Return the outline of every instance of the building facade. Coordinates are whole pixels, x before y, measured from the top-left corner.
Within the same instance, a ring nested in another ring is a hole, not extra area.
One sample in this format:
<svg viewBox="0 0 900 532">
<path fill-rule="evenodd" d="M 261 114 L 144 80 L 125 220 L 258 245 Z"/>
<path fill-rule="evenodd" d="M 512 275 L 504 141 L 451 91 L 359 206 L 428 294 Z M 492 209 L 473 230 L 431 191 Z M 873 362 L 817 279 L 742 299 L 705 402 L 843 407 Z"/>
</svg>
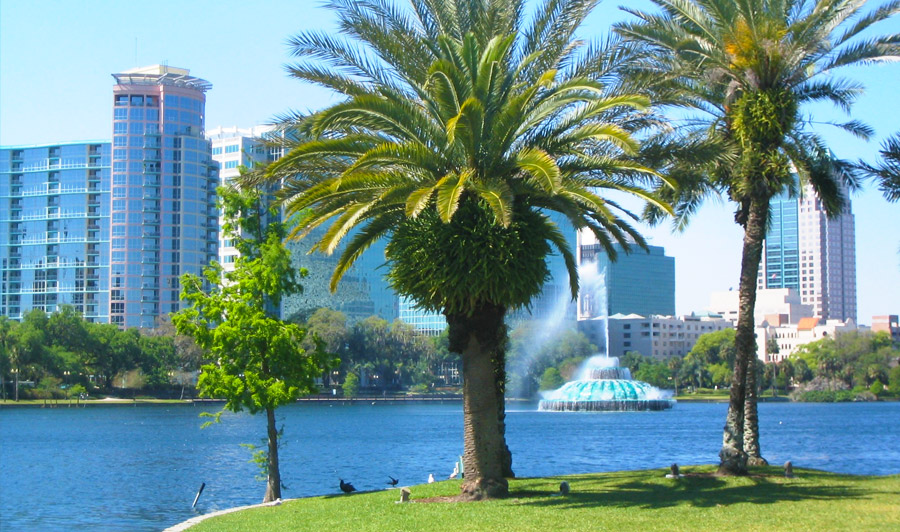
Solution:
<svg viewBox="0 0 900 532">
<path fill-rule="evenodd" d="M 634 245 L 629 253 L 625 253 L 620 245 L 614 244 L 618 256 L 612 261 L 601 245 L 595 243 L 585 235 L 580 235 L 582 239 L 578 256 L 581 285 L 578 301 L 578 319 L 582 320 L 618 314 L 661 315 L 675 315 L 675 262 L 673 257 L 666 256 L 663 247 L 648 246 L 648 251 Z"/>
<path fill-rule="evenodd" d="M 779 363 L 794 354 L 802 345 L 829 337 L 833 338 L 838 335 L 847 332 L 860 330 L 853 320 L 823 320 L 817 317 L 801 318 L 798 323 L 776 325 L 768 322 L 756 328 L 757 348 L 757 355 L 760 360 L 766 363 Z M 778 346 L 777 352 L 769 352 L 769 339 L 774 339 Z"/>
<path fill-rule="evenodd" d="M 767 320 L 772 324 L 775 320 L 770 317 L 777 316 L 778 323 L 798 323 L 800 319 L 814 316 L 814 311 L 811 305 L 803 303 L 799 291 L 793 288 L 758 289 L 755 306 L 754 325 L 760 325 Z M 734 291 L 711 292 L 709 310 L 713 313 L 719 315 L 737 325 L 739 309 L 739 291 Z"/>
<path fill-rule="evenodd" d="M 219 166 L 219 180 L 221 185 L 227 185 L 233 182 L 240 174 L 240 167 L 252 168 L 255 164 L 267 164 L 277 159 L 279 152 L 272 152 L 264 143 L 264 136 L 268 134 L 273 130 L 273 126 L 257 126 L 252 128 L 218 127 L 207 131 L 206 136 L 211 145 L 211 157 Z M 225 221 L 219 212 L 219 233 L 218 260 L 225 271 L 233 271 L 235 259 L 239 254 L 232 239 L 221 231 Z"/>
<path fill-rule="evenodd" d="M 109 309 L 110 161 L 110 142 L 96 141 L 32 146 L 0 147 L 0 314 L 17 320 L 33 309 L 54 312 L 64 305 L 71 305 L 89 321 L 107 322 Z"/>
<path fill-rule="evenodd" d="M 733 327 L 732 323 L 719 316 L 709 315 L 662 316 L 658 315 L 643 316 L 635 314 L 625 315 L 616 313 L 608 319 L 609 356 L 621 357 L 630 352 L 637 352 L 643 355 L 662 360 L 672 357 L 684 357 L 692 348 L 701 335 Z"/>
<path fill-rule="evenodd" d="M 857 320 L 855 228 L 849 198 L 836 218 L 829 219 L 822 204 L 808 185 L 801 198 L 791 197 L 784 192 L 770 202 L 772 215 L 764 246 L 758 280 L 758 289 L 791 288 L 797 290 L 803 303 L 812 306 L 814 315 L 825 320 Z M 842 193 L 847 197 L 848 192 L 844 186 Z"/>
<path fill-rule="evenodd" d="M 110 322 L 123 327 L 154 327 L 157 316 L 180 310 L 180 275 L 187 273 L 200 274 L 203 268 L 218 257 L 218 218 L 215 204 L 218 181 L 217 165 L 211 158 L 210 143 L 204 137 L 205 92 L 211 88 L 210 82 L 189 75 L 189 71 L 164 65 L 156 65 L 113 74 L 116 84 L 113 89 L 113 123 L 110 239 Z"/>
<path fill-rule="evenodd" d="M 900 342 L 900 317 L 897 315 L 882 315 L 880 316 L 873 316 L 872 321 L 871 330 L 874 332 L 884 332 L 890 335 L 894 342 Z"/>
</svg>

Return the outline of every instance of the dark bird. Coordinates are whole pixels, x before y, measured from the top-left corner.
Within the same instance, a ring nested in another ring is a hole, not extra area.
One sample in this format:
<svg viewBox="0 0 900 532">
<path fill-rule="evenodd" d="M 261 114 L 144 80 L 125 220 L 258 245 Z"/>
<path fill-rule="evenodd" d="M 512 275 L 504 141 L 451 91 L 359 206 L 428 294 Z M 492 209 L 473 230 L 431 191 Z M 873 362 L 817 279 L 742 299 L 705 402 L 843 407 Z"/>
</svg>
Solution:
<svg viewBox="0 0 900 532">
<path fill-rule="evenodd" d="M 396 486 L 398 484 L 399 480 L 389 475 L 390 481 L 387 483 L 392 486 Z"/>
<path fill-rule="evenodd" d="M 350 483 L 344 482 L 343 479 L 339 479 L 340 481 L 340 489 L 345 493 L 350 493 L 356 491 L 356 488 Z"/>
</svg>

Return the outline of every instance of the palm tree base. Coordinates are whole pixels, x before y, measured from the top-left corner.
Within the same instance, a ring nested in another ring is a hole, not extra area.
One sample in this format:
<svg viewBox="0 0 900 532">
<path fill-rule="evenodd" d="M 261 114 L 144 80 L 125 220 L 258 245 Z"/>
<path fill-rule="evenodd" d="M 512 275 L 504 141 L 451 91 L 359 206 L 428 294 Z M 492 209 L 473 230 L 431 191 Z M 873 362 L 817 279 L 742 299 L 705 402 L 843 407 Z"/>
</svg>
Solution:
<svg viewBox="0 0 900 532">
<path fill-rule="evenodd" d="M 768 466 L 769 464 L 767 460 L 760 456 L 748 456 L 747 461 L 747 467 L 757 467 Z"/>
<path fill-rule="evenodd" d="M 504 479 L 481 478 L 471 481 L 466 481 L 462 484 L 460 498 L 463 500 L 469 500 L 471 501 L 489 499 L 504 498 L 509 495 L 509 490 L 508 481 Z"/>
<path fill-rule="evenodd" d="M 741 476 L 747 474 L 747 462 L 748 458 L 746 454 L 740 450 L 723 447 L 719 454 L 721 461 L 716 474 L 722 476 Z"/>
</svg>

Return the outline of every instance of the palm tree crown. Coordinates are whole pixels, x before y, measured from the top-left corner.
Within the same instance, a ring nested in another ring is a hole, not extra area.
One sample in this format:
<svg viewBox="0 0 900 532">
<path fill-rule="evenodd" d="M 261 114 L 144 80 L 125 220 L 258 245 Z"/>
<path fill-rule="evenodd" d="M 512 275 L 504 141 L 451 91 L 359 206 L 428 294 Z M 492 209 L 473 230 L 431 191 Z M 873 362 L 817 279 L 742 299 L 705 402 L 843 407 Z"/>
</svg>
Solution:
<svg viewBox="0 0 900 532">
<path fill-rule="evenodd" d="M 460 0 L 456 2 L 413 1 L 414 15 L 384 3 L 332 2 L 345 33 L 355 38 L 343 41 L 317 32 L 299 34 L 291 40 L 294 54 L 306 60 L 290 67 L 292 76 L 324 85 L 347 96 L 346 100 L 310 116 L 301 126 L 311 140 L 298 144 L 270 170 L 273 176 L 289 175 L 282 194 L 290 211 L 307 213 L 297 230 L 300 235 L 326 222 L 332 223 L 314 249 L 331 254 L 352 229 L 363 226 L 343 251 L 331 287 L 371 243 L 432 208 L 442 223 L 449 223 L 464 202 L 477 202 L 489 221 L 505 229 L 515 224 L 517 213 L 556 211 L 564 214 L 576 229 L 590 228 L 603 244 L 644 242 L 627 220 L 630 214 L 597 193 L 604 188 L 625 191 L 667 208 L 652 195 L 624 178 L 649 171 L 627 158 L 638 146 L 626 130 L 608 120 L 648 105 L 646 97 L 613 93 L 590 75 L 590 58 L 578 53 L 571 35 L 595 1 L 550 2 L 523 31 L 522 2 L 490 2 Z M 565 256 L 575 290 L 574 260 L 558 229 L 544 216 L 540 233 Z M 444 308 L 439 302 L 421 301 L 432 308 Z M 561 6 L 568 12 L 566 17 L 557 12 Z"/>
<path fill-rule="evenodd" d="M 833 75 L 838 68 L 896 60 L 900 37 L 893 35 L 864 38 L 862 32 L 897 12 L 900 2 L 894 1 L 864 13 L 864 1 L 838 0 L 755 0 L 735 2 L 728 0 L 653 0 L 663 11 L 657 14 L 631 10 L 639 21 L 617 25 L 618 33 L 649 46 L 654 56 L 645 66 L 678 80 L 685 101 L 707 114 L 688 124 L 713 133 L 731 144 L 731 155 L 712 173 L 714 189 L 727 191 L 732 199 L 744 206 L 736 220 L 745 220 L 748 198 L 753 195 L 774 195 L 787 188 L 796 193 L 808 181 L 829 210 L 837 213 L 844 202 L 834 176 L 846 178 L 850 187 L 857 186 L 853 165 L 833 158 L 820 137 L 811 128 L 812 121 L 801 114 L 802 105 L 825 100 L 848 112 L 863 87 L 854 81 Z M 690 215 L 700 202 L 695 190 L 684 186 L 680 206 L 679 215 Z M 867 139 L 872 130 L 858 119 L 830 124 Z"/>
</svg>

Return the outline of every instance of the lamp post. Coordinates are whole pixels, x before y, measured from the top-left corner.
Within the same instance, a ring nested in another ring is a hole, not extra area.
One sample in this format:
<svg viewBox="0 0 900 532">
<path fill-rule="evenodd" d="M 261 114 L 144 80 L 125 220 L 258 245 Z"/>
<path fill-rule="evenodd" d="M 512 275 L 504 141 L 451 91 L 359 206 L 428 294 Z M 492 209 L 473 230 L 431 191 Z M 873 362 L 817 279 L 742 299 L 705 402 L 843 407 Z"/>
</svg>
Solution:
<svg viewBox="0 0 900 532">
<path fill-rule="evenodd" d="M 15 381 L 15 401 L 18 402 L 18 375 L 19 371 L 18 368 L 16 368 L 12 370 L 13 375 L 14 373 Z"/>
<path fill-rule="evenodd" d="M 71 372 L 67 370 L 63 372 L 66 394 L 66 400 L 70 399 L 69 398 L 69 393 L 68 378 L 71 373 Z"/>
</svg>

